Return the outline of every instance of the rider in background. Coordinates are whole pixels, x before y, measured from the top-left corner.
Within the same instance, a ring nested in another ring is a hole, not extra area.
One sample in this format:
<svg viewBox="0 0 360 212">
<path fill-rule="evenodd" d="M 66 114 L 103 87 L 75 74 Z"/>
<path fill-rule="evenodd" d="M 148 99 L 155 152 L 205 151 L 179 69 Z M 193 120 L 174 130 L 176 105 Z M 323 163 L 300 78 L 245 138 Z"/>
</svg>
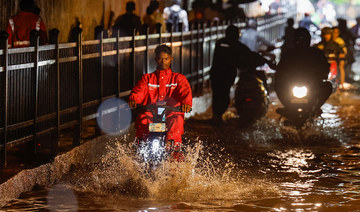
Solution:
<svg viewBox="0 0 360 212">
<path fill-rule="evenodd" d="M 338 68 L 339 61 L 344 60 L 345 56 L 343 50 L 340 46 L 340 45 L 333 41 L 333 36 L 332 29 L 329 27 L 324 27 L 321 31 L 321 35 L 322 39 L 317 45 L 316 43 L 316 47 L 322 51 L 330 64 L 330 71 L 336 70 L 335 72 L 337 72 L 337 66 Z"/>
<path fill-rule="evenodd" d="M 294 24 L 294 19 L 292 18 L 288 18 L 287 21 L 287 26 L 285 28 L 285 33 L 283 37 L 281 38 L 284 40 L 284 44 L 281 47 L 281 54 L 283 54 L 289 49 L 293 48 L 294 46 L 294 35 L 295 31 Z"/>
<path fill-rule="evenodd" d="M 266 59 L 257 53 L 250 50 L 249 48 L 239 41 L 239 28 L 233 25 L 227 27 L 225 33 L 225 37 L 218 40 L 215 47 L 212 66 L 210 72 L 210 76 L 212 91 L 212 107 L 213 113 L 212 124 L 216 126 L 221 126 L 223 123 L 222 116 L 228 107 L 230 100 L 229 96 L 231 87 L 234 83 L 238 69 L 245 72 L 248 71 L 255 71 L 256 67 L 266 63 L 273 67 L 272 61 Z"/>
<path fill-rule="evenodd" d="M 343 55 L 340 56 L 344 58 L 342 60 L 341 58 L 338 62 L 340 73 L 340 83 L 339 87 L 340 89 L 344 89 L 345 77 L 345 59 L 347 54 L 347 50 L 345 41 L 340 37 L 340 32 L 339 27 L 334 27 L 332 28 L 333 32 L 332 37 L 333 35 L 333 41 L 339 45 L 343 52 Z"/>
<path fill-rule="evenodd" d="M 129 105 L 131 109 L 135 109 L 138 104 L 144 105 L 155 104 L 160 101 L 165 102 L 167 106 L 171 106 L 175 107 L 180 106 L 182 107 L 182 112 L 177 112 L 171 111 L 166 114 L 166 124 L 168 128 L 166 139 L 167 144 L 165 145 L 173 144 L 172 148 L 180 147 L 182 143 L 182 136 L 184 132 L 184 112 L 190 112 L 192 104 L 192 93 L 191 88 L 186 77 L 182 74 L 173 72 L 171 68 L 171 64 L 173 60 L 171 48 L 165 45 L 158 45 L 155 50 L 155 60 L 157 64 L 157 68 L 155 72 L 148 74 L 144 74 L 132 90 L 129 99 Z M 149 134 L 149 123 L 152 123 L 152 112 L 146 111 L 138 115 L 135 123 L 136 131 L 136 139 L 138 142 L 145 141 Z"/>
<path fill-rule="evenodd" d="M 309 13 L 305 13 L 303 18 L 299 21 L 299 29 L 300 27 L 305 28 L 309 31 L 311 30 L 310 27 L 312 26 L 316 28 L 316 29 L 320 29 L 319 28 L 311 19 L 311 17 Z"/>
<path fill-rule="evenodd" d="M 252 19 L 249 19 L 247 23 L 247 27 L 241 32 L 240 42 L 247 46 L 250 50 L 255 52 L 259 52 L 260 48 L 260 46 L 265 46 L 268 48 L 265 50 L 269 51 L 273 50 L 275 48 L 273 44 L 265 39 L 264 37 L 260 35 L 260 34 L 257 30 L 257 22 L 255 19 L 251 18 Z"/>
<path fill-rule="evenodd" d="M 275 76 L 275 90 L 280 101 L 281 101 L 284 106 L 288 101 L 286 93 L 287 84 L 295 81 L 302 80 L 311 84 L 314 92 L 318 91 L 318 95 L 319 101 L 317 107 L 317 112 L 322 113 L 320 108 L 332 93 L 332 84 L 325 80 L 328 78 L 329 70 L 329 65 L 327 60 L 322 51 L 314 47 L 310 47 L 311 37 L 309 31 L 305 28 L 299 28 L 295 30 L 294 39 L 295 47 L 287 51 L 281 59 L 277 67 L 277 70 Z"/>
</svg>

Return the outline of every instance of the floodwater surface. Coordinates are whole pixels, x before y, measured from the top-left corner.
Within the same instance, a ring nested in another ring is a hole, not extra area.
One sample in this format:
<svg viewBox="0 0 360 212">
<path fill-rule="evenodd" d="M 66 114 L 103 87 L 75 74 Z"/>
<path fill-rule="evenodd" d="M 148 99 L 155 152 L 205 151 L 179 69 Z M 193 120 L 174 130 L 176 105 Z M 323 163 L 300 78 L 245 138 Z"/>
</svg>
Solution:
<svg viewBox="0 0 360 212">
<path fill-rule="evenodd" d="M 135 155 L 129 136 L 108 139 L 105 153 L 97 155 L 97 160 L 85 160 L 79 165 L 75 166 L 52 186 L 48 188 L 38 187 L 3 207 L 3 211 L 171 211 L 359 211 L 360 203 L 360 96 L 358 91 L 335 92 L 323 107 L 322 118 L 317 119 L 300 130 L 285 126 L 274 111 L 280 104 L 274 95 L 268 113 L 252 127 L 245 129 L 238 128 L 230 118 L 228 124 L 220 127 L 210 126 L 207 115 L 187 119 L 184 139 L 187 144 L 187 154 L 184 162 L 178 163 L 165 161 L 155 170 L 151 176 L 144 174 L 144 168 Z M 228 118 L 233 115 L 228 111 L 224 117 Z"/>
</svg>

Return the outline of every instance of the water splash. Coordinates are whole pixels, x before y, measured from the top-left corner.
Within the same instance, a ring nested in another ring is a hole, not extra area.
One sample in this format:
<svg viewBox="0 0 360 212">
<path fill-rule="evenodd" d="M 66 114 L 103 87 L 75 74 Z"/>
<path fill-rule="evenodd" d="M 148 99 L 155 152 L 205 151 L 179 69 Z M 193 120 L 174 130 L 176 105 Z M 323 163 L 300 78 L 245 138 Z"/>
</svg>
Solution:
<svg viewBox="0 0 360 212">
<path fill-rule="evenodd" d="M 220 148 L 214 152 L 214 147 L 208 147 L 213 149 L 211 151 L 205 148 L 201 141 L 197 139 L 186 150 L 185 162 L 175 162 L 172 160 L 165 160 L 153 171 L 151 176 L 147 175 L 144 164 L 137 156 L 133 147 L 131 144 L 126 144 L 123 139 L 114 139 L 107 147 L 107 153 L 101 158 L 101 162 L 95 165 L 94 169 L 84 177 L 82 170 L 79 170 L 70 177 L 77 180 L 72 180 L 73 185 L 77 190 L 89 192 L 100 193 L 107 195 L 110 194 L 126 197 L 144 198 L 155 200 L 170 200 L 194 202 L 204 200 L 232 200 L 262 198 L 277 196 L 279 195 L 277 188 L 272 184 L 259 179 L 248 179 L 243 175 L 241 171 L 226 153 Z"/>
</svg>

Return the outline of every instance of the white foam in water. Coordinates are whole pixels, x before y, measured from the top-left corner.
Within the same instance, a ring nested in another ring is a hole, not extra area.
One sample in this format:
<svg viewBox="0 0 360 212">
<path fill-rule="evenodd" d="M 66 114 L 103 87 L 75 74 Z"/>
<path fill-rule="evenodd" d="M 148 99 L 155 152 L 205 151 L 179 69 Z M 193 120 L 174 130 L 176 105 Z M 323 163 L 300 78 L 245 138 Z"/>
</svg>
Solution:
<svg viewBox="0 0 360 212">
<path fill-rule="evenodd" d="M 132 196 L 143 198 L 149 198 L 155 200 L 167 200 L 186 201 L 193 202 L 201 200 L 234 200 L 245 199 L 251 197 L 252 199 L 259 195 L 263 198 L 267 197 L 280 196 L 277 188 L 272 184 L 259 179 L 245 179 L 241 172 L 231 160 L 227 157 L 225 153 L 219 152 L 216 154 L 207 153 L 201 141 L 198 140 L 194 141 L 195 145 L 187 148 L 185 162 L 177 162 L 166 160 L 155 170 L 151 176 L 145 174 L 144 166 L 137 157 L 131 145 L 127 145 L 120 139 L 116 139 L 115 143 L 107 146 L 108 152 L 102 158 L 102 162 L 81 182 L 78 178 L 76 188 L 85 191 L 90 192 L 123 196 L 127 197 Z"/>
<path fill-rule="evenodd" d="M 117 98 L 112 98 L 103 102 L 99 107 L 97 112 L 98 114 L 97 119 L 97 123 L 100 129 L 110 136 L 118 136 L 124 133 L 129 128 L 132 118 L 132 114 L 130 109 L 127 104 L 124 100 Z"/>
</svg>

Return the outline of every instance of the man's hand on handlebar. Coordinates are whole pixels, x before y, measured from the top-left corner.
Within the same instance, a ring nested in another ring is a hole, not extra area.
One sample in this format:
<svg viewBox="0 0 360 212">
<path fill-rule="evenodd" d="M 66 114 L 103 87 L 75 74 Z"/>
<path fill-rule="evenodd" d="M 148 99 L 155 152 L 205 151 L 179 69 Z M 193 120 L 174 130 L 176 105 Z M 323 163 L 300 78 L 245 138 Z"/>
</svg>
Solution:
<svg viewBox="0 0 360 212">
<path fill-rule="evenodd" d="M 135 100 L 130 100 L 128 103 L 129 107 L 132 109 L 133 109 L 137 108 L 137 104 Z"/>
<path fill-rule="evenodd" d="M 181 106 L 182 112 L 183 112 L 187 113 L 191 111 L 191 106 L 186 104 L 185 104 Z"/>
<path fill-rule="evenodd" d="M 276 62 L 277 61 L 272 60 L 268 60 L 267 65 L 268 63 L 268 65 L 271 69 L 276 70 L 277 67 Z"/>
</svg>

